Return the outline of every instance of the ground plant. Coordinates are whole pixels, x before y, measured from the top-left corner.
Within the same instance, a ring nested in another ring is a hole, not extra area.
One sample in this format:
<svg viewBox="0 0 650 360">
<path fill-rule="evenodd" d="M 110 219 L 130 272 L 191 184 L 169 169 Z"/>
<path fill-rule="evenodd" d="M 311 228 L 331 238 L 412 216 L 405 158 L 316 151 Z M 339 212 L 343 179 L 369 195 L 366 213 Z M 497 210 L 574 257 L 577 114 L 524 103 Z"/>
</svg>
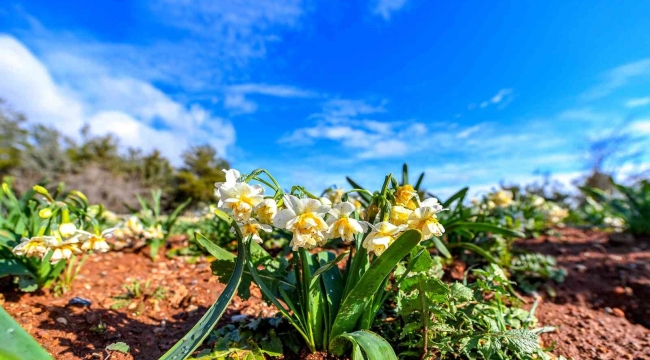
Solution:
<svg viewBox="0 0 650 360">
<path fill-rule="evenodd" d="M 101 231 L 95 214 L 89 212 L 90 205 L 85 195 L 78 191 L 64 192 L 64 187 L 61 183 L 52 194 L 42 186 L 38 185 L 18 198 L 7 183 L 3 183 L 0 198 L 2 216 L 0 222 L 0 277 L 10 276 L 22 291 L 33 291 L 43 287 L 50 287 L 57 281 L 57 292 L 62 293 L 68 289 L 78 273 L 84 260 L 76 259 L 88 252 L 106 252 L 109 248 L 106 239 L 112 237 L 112 228 Z"/>
<path fill-rule="evenodd" d="M 115 235 L 124 242 L 135 242 L 134 246 L 138 247 L 144 245 L 148 246 L 150 251 L 150 257 L 155 261 L 158 257 L 161 248 L 165 245 L 167 240 L 171 234 L 173 228 L 182 212 L 192 200 L 191 198 L 180 204 L 168 215 L 162 214 L 161 207 L 162 191 L 159 189 L 151 191 L 151 201 L 148 201 L 139 195 L 136 196 L 140 205 L 140 209 L 130 208 L 132 215 L 121 227 L 116 230 Z"/>
<path fill-rule="evenodd" d="M 650 181 L 644 180 L 630 186 L 626 186 L 612 182 L 613 191 L 607 192 L 596 188 L 584 187 L 580 188 L 589 196 L 599 203 L 595 206 L 612 215 L 603 217 L 602 221 L 605 226 L 610 226 L 630 233 L 634 235 L 650 235 L 650 200 Z"/>
</svg>

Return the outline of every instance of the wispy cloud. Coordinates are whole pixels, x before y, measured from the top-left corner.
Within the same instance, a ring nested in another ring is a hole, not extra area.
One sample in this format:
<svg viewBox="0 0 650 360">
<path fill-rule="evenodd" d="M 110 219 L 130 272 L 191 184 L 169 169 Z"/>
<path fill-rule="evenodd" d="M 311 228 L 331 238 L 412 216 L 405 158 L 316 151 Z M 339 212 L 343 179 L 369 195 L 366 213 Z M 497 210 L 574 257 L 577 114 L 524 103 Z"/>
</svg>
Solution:
<svg viewBox="0 0 650 360">
<path fill-rule="evenodd" d="M 256 102 L 248 98 L 247 95 L 261 95 L 282 98 L 308 98 L 320 96 L 319 94 L 311 91 L 301 89 L 297 87 L 286 85 L 275 85 L 265 84 L 248 83 L 228 86 L 225 91 L 226 92 L 224 104 L 224 108 L 233 111 L 233 114 L 246 114 L 255 112 L 258 107 Z"/>
<path fill-rule="evenodd" d="M 408 0 L 376 0 L 374 4 L 373 10 L 373 14 L 380 16 L 386 21 L 390 20 L 393 13 L 398 11 L 403 8 L 406 4 Z"/>
<path fill-rule="evenodd" d="M 502 109 L 509 105 L 514 99 L 514 93 L 513 89 L 509 88 L 505 88 L 499 90 L 496 94 L 489 99 L 478 103 L 473 103 L 468 106 L 468 110 L 473 110 L 477 108 L 477 107 L 482 109 L 492 105 L 497 105 L 498 109 Z"/>
<path fill-rule="evenodd" d="M 318 94 L 314 92 L 287 85 L 278 85 L 262 84 L 248 83 L 246 84 L 233 85 L 228 87 L 228 92 L 247 94 L 258 94 L 276 97 L 287 98 L 305 98 L 318 96 Z"/>
<path fill-rule="evenodd" d="M 610 94 L 614 91 L 628 84 L 632 80 L 636 78 L 650 75 L 650 58 L 645 59 L 630 63 L 617 67 L 605 73 L 601 83 L 582 94 L 582 98 L 586 100 L 593 100 L 604 97 Z"/>
<path fill-rule="evenodd" d="M 426 124 L 415 122 L 385 122 L 358 118 L 359 116 L 386 112 L 383 104 L 373 105 L 361 100 L 335 99 L 323 104 L 321 113 L 311 114 L 310 118 L 318 120 L 316 125 L 297 129 L 281 138 L 278 142 L 292 146 L 300 146 L 311 145 L 318 140 L 324 140 L 335 141 L 345 148 L 355 150 L 352 157 L 360 160 L 402 156 L 412 152 L 415 148 L 409 141 L 416 137 L 424 137 L 427 132 Z"/>
<path fill-rule="evenodd" d="M 650 96 L 646 97 L 634 98 L 628 100 L 625 102 L 625 106 L 629 108 L 634 108 L 644 106 L 650 104 Z"/>
<path fill-rule="evenodd" d="M 483 125 L 479 124 L 474 126 L 467 128 L 456 135 L 456 137 L 460 139 L 464 139 L 479 131 Z"/>
</svg>

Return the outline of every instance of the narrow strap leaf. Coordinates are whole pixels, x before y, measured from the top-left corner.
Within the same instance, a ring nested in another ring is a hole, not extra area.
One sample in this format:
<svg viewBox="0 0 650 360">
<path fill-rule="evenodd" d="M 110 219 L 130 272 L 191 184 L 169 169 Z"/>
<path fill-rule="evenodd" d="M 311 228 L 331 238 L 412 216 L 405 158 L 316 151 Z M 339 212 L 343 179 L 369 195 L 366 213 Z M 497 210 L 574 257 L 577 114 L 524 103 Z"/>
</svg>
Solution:
<svg viewBox="0 0 650 360">
<path fill-rule="evenodd" d="M 360 355 L 358 351 L 357 346 L 361 348 L 365 354 L 365 359 L 370 360 L 396 360 L 398 359 L 390 344 L 384 339 L 375 333 L 367 330 L 363 330 L 354 332 L 342 334 L 333 339 L 332 352 L 336 355 L 341 356 L 345 352 L 346 344 L 349 341 L 353 346 L 353 355 L 352 359 L 355 360 Z"/>
<path fill-rule="evenodd" d="M 241 237 L 238 242 L 238 252 L 235 267 L 233 273 L 224 290 L 217 300 L 191 330 L 165 354 L 159 360 L 179 360 L 187 358 L 194 350 L 200 346 L 221 317 L 234 296 L 241 281 L 243 273 L 245 257 L 245 249 Z"/>
<path fill-rule="evenodd" d="M 7 360 L 19 360 L 23 359 L 38 360 L 49 360 L 53 359 L 11 316 L 1 307 L 0 308 L 0 359 Z"/>
<path fill-rule="evenodd" d="M 385 279 L 399 262 L 420 242 L 422 235 L 418 230 L 408 230 L 401 235 L 381 256 L 377 257 L 364 274 L 359 281 L 344 299 L 338 313 L 333 325 L 331 335 L 332 339 L 341 334 L 353 330 L 368 304 L 369 298 L 368 294 L 375 294 Z"/>
</svg>

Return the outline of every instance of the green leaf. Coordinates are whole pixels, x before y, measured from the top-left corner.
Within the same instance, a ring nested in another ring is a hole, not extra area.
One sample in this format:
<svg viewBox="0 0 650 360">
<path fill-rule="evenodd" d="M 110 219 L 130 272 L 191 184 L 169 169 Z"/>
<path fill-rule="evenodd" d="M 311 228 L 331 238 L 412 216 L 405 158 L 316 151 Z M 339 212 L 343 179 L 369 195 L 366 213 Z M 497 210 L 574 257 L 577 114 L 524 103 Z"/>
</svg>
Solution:
<svg viewBox="0 0 650 360">
<path fill-rule="evenodd" d="M 439 252 L 447 258 L 449 259 L 452 257 L 450 253 L 444 243 L 437 237 L 432 237 L 432 242 L 433 240 L 434 245 Z"/>
<path fill-rule="evenodd" d="M 376 294 L 384 280 L 399 262 L 421 241 L 422 235 L 418 230 L 408 230 L 401 235 L 381 256 L 377 257 L 355 286 L 344 299 L 332 328 L 331 335 L 332 339 L 345 332 L 353 331 L 358 321 L 365 309 L 372 296 Z"/>
<path fill-rule="evenodd" d="M 452 225 L 452 229 L 446 229 L 450 232 L 458 228 L 470 230 L 474 231 L 487 232 L 493 233 L 516 238 L 525 238 L 525 234 L 521 232 L 514 230 L 507 229 L 499 226 L 487 223 L 473 222 L 457 222 Z"/>
<path fill-rule="evenodd" d="M 443 208 L 447 208 L 456 200 L 460 199 L 460 202 L 462 202 L 467 193 L 469 189 L 469 187 L 465 187 L 463 188 L 453 195 L 443 203 L 442 204 Z"/>
<path fill-rule="evenodd" d="M 458 247 L 466 249 L 471 251 L 483 257 L 488 261 L 492 263 L 499 264 L 499 261 L 491 255 L 485 250 L 477 245 L 472 243 L 462 242 L 454 243 L 448 245 L 449 248 L 453 248 Z"/>
<path fill-rule="evenodd" d="M 195 233 L 195 237 L 197 241 L 206 251 L 213 256 L 218 259 L 231 260 L 236 258 L 236 256 L 224 249 L 220 247 L 211 241 L 203 235 L 197 231 Z"/>
<path fill-rule="evenodd" d="M 242 278 L 245 259 L 245 250 L 243 240 L 239 238 L 238 243 L 238 250 L 237 259 L 234 270 L 231 277 L 222 293 L 216 301 L 192 329 L 166 353 L 159 360 L 178 360 L 187 358 L 197 347 L 201 345 L 221 317 L 234 296 L 238 288 Z"/>
<path fill-rule="evenodd" d="M 359 195 L 366 203 L 363 205 L 369 205 L 372 201 L 372 196 L 366 193 L 360 192 Z M 355 181 L 348 177 L 346 177 L 346 179 L 351 186 L 356 189 L 366 189 L 355 182 Z"/>
<path fill-rule="evenodd" d="M 534 333 L 528 330 L 522 329 L 514 329 L 506 332 L 505 337 L 507 340 L 510 348 L 517 353 L 531 354 L 539 349 L 538 336 Z"/>
<path fill-rule="evenodd" d="M 311 279 L 310 287 L 314 286 L 314 285 L 318 280 L 321 275 L 326 272 L 333 268 L 349 254 L 349 250 L 341 253 L 334 259 L 324 264 L 319 268 L 312 274 Z M 319 261 L 321 259 L 327 259 L 330 253 L 326 252 L 322 252 L 318 254 Z M 320 254 L 325 253 L 322 255 Z"/>
<path fill-rule="evenodd" d="M 106 348 L 106 350 L 113 351 L 117 351 L 126 354 L 128 354 L 130 347 L 126 343 L 122 342 L 118 342 L 110 344 Z"/>
<path fill-rule="evenodd" d="M 23 359 L 38 360 L 52 359 L 52 357 L 4 310 L 4 308 L 0 307 L 0 359 L 7 360 L 21 360 Z"/>
<path fill-rule="evenodd" d="M 15 259 L 0 259 L 0 277 L 11 275 L 20 276 L 33 276 L 30 270 L 26 266 L 19 262 Z"/>
<path fill-rule="evenodd" d="M 466 286 L 458 282 L 452 284 L 451 289 L 451 295 L 453 299 L 462 301 L 464 302 L 472 300 L 474 298 L 472 290 Z"/>
<path fill-rule="evenodd" d="M 332 340 L 332 352 L 336 355 L 340 356 L 344 354 L 348 342 L 353 345 L 354 350 L 352 360 L 360 360 L 364 358 L 358 358 L 361 355 L 357 348 L 357 346 L 361 348 L 365 354 L 365 359 L 370 360 L 396 360 L 398 359 L 390 344 L 384 339 L 375 333 L 367 330 L 356 331 L 356 332 L 341 334 Z"/>
<path fill-rule="evenodd" d="M 408 184 L 408 166 L 405 162 L 403 165 L 402 174 L 402 182 L 400 185 L 402 186 Z"/>
</svg>

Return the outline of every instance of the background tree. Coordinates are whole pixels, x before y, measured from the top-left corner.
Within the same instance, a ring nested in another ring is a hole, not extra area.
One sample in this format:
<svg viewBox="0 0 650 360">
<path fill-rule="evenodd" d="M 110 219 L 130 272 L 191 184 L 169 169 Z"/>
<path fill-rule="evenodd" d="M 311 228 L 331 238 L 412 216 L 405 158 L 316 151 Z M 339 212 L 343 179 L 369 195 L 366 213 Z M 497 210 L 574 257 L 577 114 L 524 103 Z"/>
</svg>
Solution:
<svg viewBox="0 0 650 360">
<path fill-rule="evenodd" d="M 217 151 L 210 145 L 193 146 L 182 154 L 184 164 L 177 174 L 177 189 L 176 200 L 180 202 L 188 197 L 192 197 L 194 204 L 201 202 L 205 203 L 214 201 L 214 183 L 225 181 L 225 175 L 222 169 L 229 169 L 229 163 L 223 159 L 217 157 Z"/>
</svg>

